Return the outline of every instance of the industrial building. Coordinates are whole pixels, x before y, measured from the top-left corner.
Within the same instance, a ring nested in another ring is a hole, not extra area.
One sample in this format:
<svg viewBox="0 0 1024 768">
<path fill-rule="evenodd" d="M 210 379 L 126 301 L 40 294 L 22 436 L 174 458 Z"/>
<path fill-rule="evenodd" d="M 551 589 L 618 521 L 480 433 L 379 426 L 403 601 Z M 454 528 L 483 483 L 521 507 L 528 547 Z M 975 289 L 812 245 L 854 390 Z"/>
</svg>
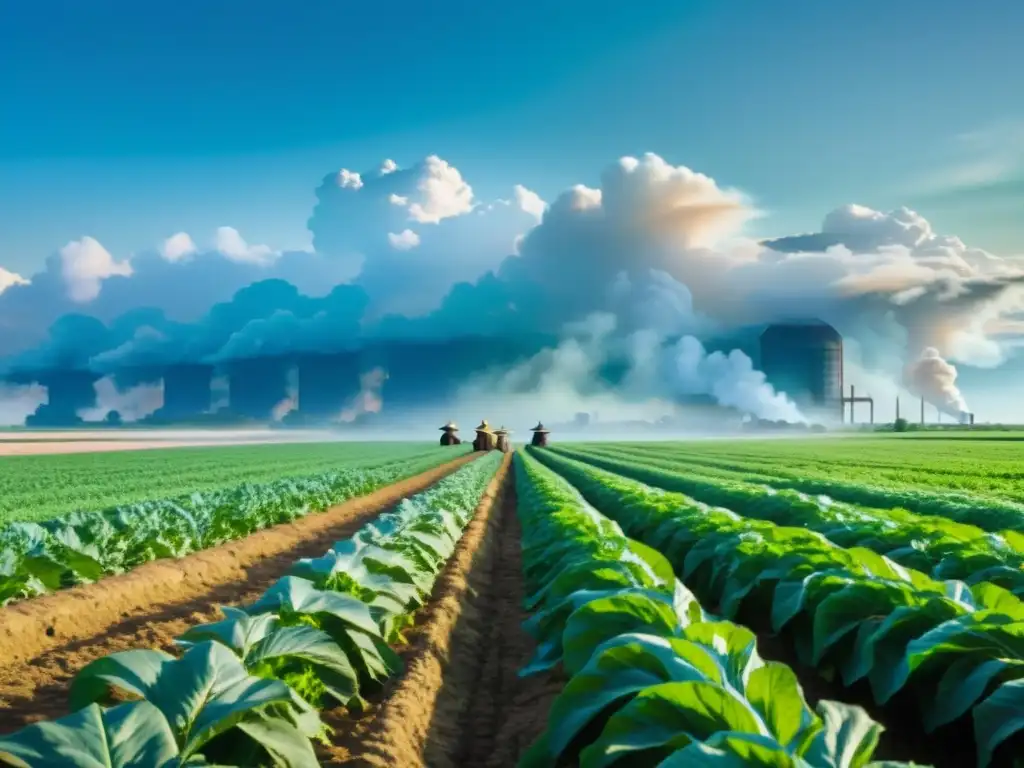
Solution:
<svg viewBox="0 0 1024 768">
<path fill-rule="evenodd" d="M 776 390 L 784 392 L 800 407 L 810 412 L 827 412 L 841 417 L 843 412 L 843 344 L 841 335 L 830 325 L 818 320 L 769 325 L 760 335 L 760 366 L 768 381 Z"/>
</svg>

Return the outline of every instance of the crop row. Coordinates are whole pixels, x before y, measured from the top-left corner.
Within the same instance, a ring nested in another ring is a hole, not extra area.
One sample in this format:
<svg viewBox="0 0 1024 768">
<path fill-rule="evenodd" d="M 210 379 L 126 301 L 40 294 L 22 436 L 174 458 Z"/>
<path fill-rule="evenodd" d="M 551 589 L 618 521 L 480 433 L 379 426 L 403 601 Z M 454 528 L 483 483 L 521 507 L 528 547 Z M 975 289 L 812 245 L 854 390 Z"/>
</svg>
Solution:
<svg viewBox="0 0 1024 768">
<path fill-rule="evenodd" d="M 74 679 L 68 695 L 73 714 L 52 723 L 33 724 L 0 741 L 0 764 L 38 768 L 110 766 L 276 765 L 297 768 L 318 766 L 312 743 L 328 735 L 318 710 L 339 706 L 357 709 L 365 705 L 363 696 L 401 668 L 401 660 L 388 645 L 401 641 L 401 629 L 427 597 L 503 458 L 496 452 L 464 466 L 428 490 L 404 501 L 319 558 L 300 560 L 256 602 L 239 608 L 223 608 L 224 620 L 191 628 L 177 640 L 185 650 L 179 658 L 158 650 L 136 650 L 112 654 L 86 665 Z"/>
<path fill-rule="evenodd" d="M 899 509 L 888 510 L 863 508 L 789 489 L 783 489 L 685 470 L 677 462 L 622 452 L 615 456 L 597 450 L 581 452 L 560 449 L 560 453 L 654 486 L 685 494 L 699 501 L 730 509 L 746 517 L 767 520 L 782 525 L 802 526 L 820 533 L 837 545 L 866 547 L 904 566 L 921 570 L 938 579 L 960 579 L 971 583 L 992 582 L 1019 595 L 1024 594 L 1024 535 L 1015 531 L 988 533 L 978 527 L 933 516 L 916 515 Z"/>
<path fill-rule="evenodd" d="M 78 512 L 41 523 L 9 523 L 0 527 L 0 604 L 98 580 L 104 576 L 125 572 L 143 563 L 162 558 L 182 556 L 234 540 L 279 523 L 288 522 L 376 490 L 453 458 L 452 454 L 439 449 L 412 459 L 398 460 L 372 468 L 339 469 L 303 477 L 288 478 L 262 484 L 248 484 L 175 498 L 143 502 L 95 512 Z"/>
<path fill-rule="evenodd" d="M 778 467 L 745 468 L 741 465 L 722 463 L 710 458 L 693 458 L 689 455 L 644 445 L 632 446 L 617 445 L 613 448 L 587 447 L 588 452 L 613 453 L 620 456 L 625 453 L 646 461 L 655 460 L 684 464 L 695 472 L 769 484 L 810 494 L 823 494 L 840 501 L 877 508 L 901 508 L 917 514 L 943 517 L 956 521 L 975 525 L 987 531 L 1011 530 L 1024 533 L 1024 503 L 1007 499 L 935 489 L 880 487 L 867 482 L 846 480 L 834 470 L 826 476 L 815 476 L 802 472 L 787 470 L 781 458 Z"/>
<path fill-rule="evenodd" d="M 897 696 L 916 703 L 927 731 L 952 725 L 971 712 L 978 766 L 988 766 L 996 749 L 1024 728 L 1019 712 L 1024 699 L 1024 604 L 1009 592 L 986 582 L 969 587 L 960 581 L 936 581 L 862 547 L 842 549 L 815 532 L 742 517 L 728 510 L 709 507 L 683 495 L 662 491 L 545 450 L 536 452 L 540 459 L 576 486 L 587 501 L 622 525 L 625 533 L 664 553 L 680 576 L 706 604 L 715 605 L 726 618 L 742 615 L 753 628 L 783 634 L 803 662 L 842 680 L 847 687 L 866 679 L 876 702 L 882 705 Z"/>
<path fill-rule="evenodd" d="M 5 457 L 0 461 L 0 523 L 17 520 L 39 521 L 81 510 L 97 510 L 153 499 L 177 497 L 198 491 L 208 491 L 249 483 L 264 483 L 295 476 L 309 476 L 341 467 L 354 468 L 419 457 L 439 450 L 436 445 L 420 443 L 356 442 L 334 442 L 191 447 L 109 452 Z M 448 452 L 464 452 L 459 447 Z"/>
<path fill-rule="evenodd" d="M 533 674 L 560 665 L 570 678 L 551 708 L 547 730 L 522 759 L 522 768 L 546 768 L 575 761 L 583 768 L 617 765 L 675 767 L 695 765 L 798 766 L 852 768 L 867 765 L 882 730 L 861 708 L 828 701 L 819 702 L 817 714 L 808 707 L 794 672 L 787 665 L 760 659 L 754 635 L 747 629 L 706 615 L 691 593 L 676 578 L 668 561 L 660 553 L 626 537 L 619 526 L 587 505 L 570 486 L 528 456 L 517 454 L 516 481 L 523 536 L 524 573 L 531 616 L 526 626 L 538 642 L 536 656 L 522 674 Z"/>
</svg>

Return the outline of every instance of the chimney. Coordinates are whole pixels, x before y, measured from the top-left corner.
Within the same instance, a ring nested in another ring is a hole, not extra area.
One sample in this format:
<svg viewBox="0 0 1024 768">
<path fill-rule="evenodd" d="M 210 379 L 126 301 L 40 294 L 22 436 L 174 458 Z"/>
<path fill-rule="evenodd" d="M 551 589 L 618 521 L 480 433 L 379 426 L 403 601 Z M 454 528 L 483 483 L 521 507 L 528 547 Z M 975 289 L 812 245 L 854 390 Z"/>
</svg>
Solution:
<svg viewBox="0 0 1024 768">
<path fill-rule="evenodd" d="M 975 422 L 975 417 L 973 413 L 969 413 L 969 422 L 971 426 L 973 426 Z"/>
<path fill-rule="evenodd" d="M 896 414 L 895 419 L 898 421 L 900 418 L 900 400 L 898 395 L 896 398 Z"/>
<path fill-rule="evenodd" d="M 923 397 L 921 397 L 920 404 L 920 421 L 921 425 L 925 425 L 925 402 Z"/>
</svg>

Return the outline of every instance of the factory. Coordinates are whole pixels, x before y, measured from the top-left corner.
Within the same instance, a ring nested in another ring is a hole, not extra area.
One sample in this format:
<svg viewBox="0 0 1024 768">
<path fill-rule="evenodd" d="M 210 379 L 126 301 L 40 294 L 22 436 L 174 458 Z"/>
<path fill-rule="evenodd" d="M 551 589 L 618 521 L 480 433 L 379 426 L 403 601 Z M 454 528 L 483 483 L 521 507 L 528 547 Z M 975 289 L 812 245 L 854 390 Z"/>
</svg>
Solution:
<svg viewBox="0 0 1024 768">
<path fill-rule="evenodd" d="M 832 326 L 818 320 L 809 320 L 769 325 L 760 335 L 760 367 L 769 382 L 778 391 L 784 391 L 804 412 L 842 418 L 844 405 L 843 388 L 843 343 L 841 335 Z"/>
</svg>

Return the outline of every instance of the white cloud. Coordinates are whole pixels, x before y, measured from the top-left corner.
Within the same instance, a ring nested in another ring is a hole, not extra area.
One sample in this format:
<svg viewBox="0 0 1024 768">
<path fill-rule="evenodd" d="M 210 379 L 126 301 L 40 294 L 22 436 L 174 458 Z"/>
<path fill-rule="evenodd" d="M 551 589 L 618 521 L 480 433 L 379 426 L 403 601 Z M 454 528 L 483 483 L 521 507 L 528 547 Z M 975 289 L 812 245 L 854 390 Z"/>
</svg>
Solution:
<svg viewBox="0 0 1024 768">
<path fill-rule="evenodd" d="M 417 222 L 437 224 L 444 219 L 459 216 L 469 212 L 473 206 L 473 190 L 463 179 L 458 169 L 435 155 L 427 158 L 423 165 L 423 174 L 417 187 L 418 197 L 408 208 L 410 217 Z"/>
<path fill-rule="evenodd" d="M 541 220 L 548 204 L 536 193 L 522 185 L 517 184 L 514 187 L 516 202 L 523 211 L 533 216 L 539 221 Z"/>
<path fill-rule="evenodd" d="M 4 268 L 0 266 L 0 295 L 7 289 L 15 285 L 28 285 L 29 281 L 20 275 Z"/>
<path fill-rule="evenodd" d="M 389 195 L 388 200 L 392 205 L 403 206 L 403 207 L 408 205 L 409 199 L 407 196 L 403 196 L 393 193 Z"/>
<path fill-rule="evenodd" d="M 117 262 L 109 252 L 95 239 L 87 236 L 77 241 L 71 241 L 61 249 L 60 254 L 62 275 L 69 299 L 77 303 L 87 303 L 99 296 L 102 280 L 114 276 L 130 276 L 133 271 L 129 261 Z"/>
<path fill-rule="evenodd" d="M 160 247 L 160 254 L 168 261 L 173 262 L 178 261 L 196 252 L 197 248 L 190 235 L 184 232 L 179 232 L 166 239 Z"/>
<path fill-rule="evenodd" d="M 343 168 L 338 173 L 336 179 L 337 186 L 344 188 L 359 189 L 364 185 L 360 174 Z"/>
<path fill-rule="evenodd" d="M 397 163 L 391 159 L 385 159 L 382 164 L 379 170 L 381 174 L 388 174 L 393 172 L 398 169 Z"/>
<path fill-rule="evenodd" d="M 388 240 L 393 248 L 404 251 L 414 248 L 420 244 L 420 236 L 410 229 L 406 229 L 397 234 L 393 233 L 388 233 Z"/>
<path fill-rule="evenodd" d="M 258 264 L 265 264 L 272 260 L 276 255 L 268 245 L 250 245 L 245 241 L 237 230 L 228 226 L 222 226 L 217 229 L 214 242 L 215 249 L 229 259 L 234 261 Z"/>
</svg>

